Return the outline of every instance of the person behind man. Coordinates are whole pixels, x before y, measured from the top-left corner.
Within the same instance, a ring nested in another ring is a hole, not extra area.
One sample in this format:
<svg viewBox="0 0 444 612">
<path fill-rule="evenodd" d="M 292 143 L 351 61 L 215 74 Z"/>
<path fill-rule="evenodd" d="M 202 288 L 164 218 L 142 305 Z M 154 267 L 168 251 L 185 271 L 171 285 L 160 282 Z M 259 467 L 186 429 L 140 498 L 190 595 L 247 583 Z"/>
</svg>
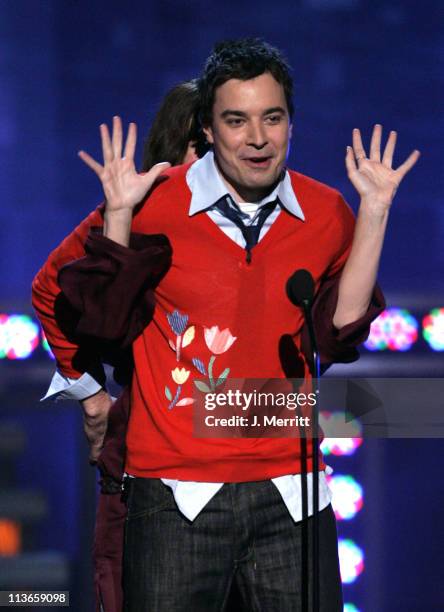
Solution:
<svg viewBox="0 0 444 612">
<path fill-rule="evenodd" d="M 132 359 L 130 351 L 116 351 L 110 359 L 116 368 L 116 379 L 125 387 L 115 402 L 105 391 L 101 394 L 111 406 L 108 419 L 108 429 L 104 439 L 103 448 L 97 460 L 101 475 L 101 488 L 98 498 L 93 551 L 96 612 L 121 612 L 123 606 L 122 575 L 124 522 L 128 511 L 120 493 L 125 460 L 125 438 L 129 413 L 130 384 L 132 372 Z M 156 114 L 144 144 L 140 172 L 147 172 L 156 164 L 166 160 L 172 165 L 189 164 L 202 157 L 209 148 L 199 126 L 198 115 L 198 97 L 197 79 L 179 83 L 166 93 Z M 64 332 L 57 328 L 57 337 L 54 339 L 54 320 L 41 317 L 47 337 L 54 349 L 56 358 L 61 369 L 55 375 L 46 396 L 53 399 L 79 399 L 87 412 L 90 396 L 96 394 L 97 382 L 88 373 L 76 378 L 63 377 L 63 366 L 67 359 L 58 360 L 57 340 Z M 64 255 L 64 250 L 59 247 L 52 254 L 49 260 L 36 277 L 36 306 L 39 302 L 38 285 L 43 281 L 48 298 L 47 276 L 51 276 L 51 263 Z M 228 610 L 233 612 L 241 609 L 239 593 L 233 587 L 228 602 Z M 63 243 L 70 249 L 80 248 L 77 231 Z M 81 351 L 81 346 L 73 344 L 71 349 Z M 60 288 L 51 295 L 55 299 Z"/>
<path fill-rule="evenodd" d="M 131 478 L 125 554 L 125 595 L 127 610 L 221 610 L 234 575 L 251 610 L 301 610 L 301 454 L 298 439 L 195 439 L 192 435 L 193 384 L 206 377 L 210 385 L 229 373 L 232 378 L 281 378 L 290 370 L 310 376 L 299 333 L 294 336 L 295 351 L 290 356 L 279 351 L 281 338 L 303 328 L 302 314 L 285 299 L 285 282 L 297 266 L 309 269 L 315 278 L 317 297 L 314 313 L 323 362 L 354 360 L 357 355 L 354 345 L 365 337 L 370 322 L 383 308 L 383 299 L 374 286 L 390 204 L 399 182 L 418 159 L 416 151 L 396 171 L 391 168 L 396 136 L 391 132 L 381 161 L 380 153 L 381 127 L 375 126 L 367 160 L 358 129 L 346 154 L 347 173 L 362 199 L 357 222 L 337 191 L 285 168 L 291 132 L 292 84 L 287 65 L 278 51 L 256 39 L 218 44 L 207 62 L 199 84 L 204 132 L 215 150 L 189 168 L 169 169 L 154 186 L 160 167 L 143 178 L 134 171 L 135 125 L 130 126 L 123 157 L 122 123 L 114 120 L 112 139 L 102 126 L 103 166 L 84 153 L 82 157 L 101 179 L 107 202 L 104 218 L 104 235 L 91 234 L 87 242 L 88 257 L 61 270 L 60 280 L 65 296 L 80 313 L 77 331 L 132 344 L 135 364 L 126 469 Z M 320 474 L 320 594 L 322 610 L 342 610 L 335 524 L 324 476 Z M 97 428 L 91 437 L 96 447 L 100 446 L 107 415 L 97 393 Z M 309 439 L 307 457 L 311 469 L 311 447 Z M 142 207 L 135 208 L 151 190 Z"/>
<path fill-rule="evenodd" d="M 112 423 L 104 440 L 104 449 L 98 458 L 98 464 L 101 474 L 101 490 L 98 501 L 93 552 L 96 602 L 96 612 L 121 612 L 123 608 L 122 576 L 124 523 L 127 512 L 126 505 L 120 494 L 125 460 L 125 439 L 129 414 L 130 383 L 132 372 L 132 359 L 128 351 L 114 356 L 114 364 L 124 372 L 123 376 L 116 374 L 121 383 L 127 383 L 120 397 L 111 405 L 109 419 Z M 204 155 L 208 148 L 198 123 L 198 92 L 196 80 L 181 82 L 167 92 L 157 112 L 144 145 L 141 172 L 147 172 L 156 164 L 167 160 L 171 165 L 190 164 Z M 234 591 L 231 595 L 231 609 L 236 610 L 238 596 Z M 76 381 L 66 379 L 65 393 L 69 398 L 69 390 Z M 88 399 L 73 393 L 74 399 L 81 399 L 88 406 Z M 88 394 L 88 379 L 82 392 Z"/>
<path fill-rule="evenodd" d="M 129 388 L 125 387 L 116 401 L 107 396 L 110 406 L 109 418 L 113 424 L 104 440 L 105 451 L 100 452 L 97 462 L 101 472 L 101 488 L 98 498 L 93 551 L 96 612 L 121 612 L 123 605 L 123 594 L 121 584 L 123 554 L 123 531 L 127 510 L 119 492 L 123 477 L 125 437 L 129 412 Z M 199 127 L 198 116 L 198 98 L 197 79 L 179 83 L 167 92 L 155 116 L 144 145 L 140 172 L 147 172 L 156 164 L 166 161 L 172 165 L 189 164 L 203 156 L 208 149 L 208 145 Z M 88 407 L 88 397 L 95 393 L 97 382 L 87 375 L 82 378 L 68 378 L 57 372 L 45 397 L 53 399 L 77 399 Z M 114 355 L 113 360 L 118 369 L 117 378 L 121 384 L 129 384 L 131 377 L 132 360 L 129 352 Z M 234 589 L 230 594 L 229 610 L 240 610 L 239 596 Z M 45 325 L 47 336 L 52 345 L 52 330 Z M 45 275 L 45 268 L 40 271 L 39 276 Z M 79 381 L 83 385 L 79 391 Z"/>
</svg>

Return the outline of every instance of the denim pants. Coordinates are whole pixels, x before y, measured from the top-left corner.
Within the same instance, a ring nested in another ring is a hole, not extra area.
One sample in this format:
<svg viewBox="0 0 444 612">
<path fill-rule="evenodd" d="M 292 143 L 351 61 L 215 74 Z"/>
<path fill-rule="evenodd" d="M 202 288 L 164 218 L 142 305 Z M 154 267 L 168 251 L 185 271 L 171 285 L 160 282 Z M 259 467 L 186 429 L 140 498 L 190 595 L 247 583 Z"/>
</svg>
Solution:
<svg viewBox="0 0 444 612">
<path fill-rule="evenodd" d="M 305 612 L 311 609 L 311 518 L 297 523 L 293 521 L 275 485 L 270 481 L 225 484 L 192 523 L 177 510 L 171 489 L 157 479 L 130 478 L 128 497 L 128 514 L 125 537 L 124 562 L 124 612 L 217 612 L 225 610 L 232 582 L 236 581 L 246 610 L 254 612 Z M 343 612 L 338 558 L 336 525 L 333 511 L 330 505 L 319 513 L 320 541 L 319 575 L 321 612 Z"/>
</svg>

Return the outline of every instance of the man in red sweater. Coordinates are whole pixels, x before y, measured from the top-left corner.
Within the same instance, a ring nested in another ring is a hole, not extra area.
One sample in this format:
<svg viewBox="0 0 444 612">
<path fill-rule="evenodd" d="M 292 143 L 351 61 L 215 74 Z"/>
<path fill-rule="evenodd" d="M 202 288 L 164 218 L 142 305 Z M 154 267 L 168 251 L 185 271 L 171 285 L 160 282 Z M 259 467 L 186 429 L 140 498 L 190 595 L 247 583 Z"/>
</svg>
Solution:
<svg viewBox="0 0 444 612">
<path fill-rule="evenodd" d="M 126 470 L 130 477 L 125 555 L 125 598 L 128 611 L 222 610 L 232 580 L 236 578 L 249 610 L 300 610 L 311 575 L 301 576 L 303 539 L 301 477 L 301 444 L 293 438 L 194 438 L 192 420 L 196 389 L 215 390 L 225 378 L 277 378 L 310 375 L 301 340 L 303 314 L 285 299 L 285 282 L 296 268 L 308 268 L 314 277 L 317 296 L 314 312 L 324 363 L 356 359 L 355 345 L 364 338 L 371 320 L 383 309 L 383 299 L 374 287 L 390 205 L 400 181 L 419 158 L 416 151 L 396 170 L 391 168 L 397 134 L 391 132 L 381 159 L 381 126 L 375 126 L 367 159 L 358 129 L 353 132 L 353 147 L 347 147 L 346 168 L 361 200 L 357 222 L 337 191 L 285 168 L 291 134 L 292 84 L 287 65 L 279 51 L 260 41 L 245 40 L 218 45 L 206 63 L 200 82 L 203 128 L 213 151 L 191 166 L 167 170 L 160 182 L 153 184 L 165 166 L 156 166 L 146 175 L 137 175 L 133 161 L 136 139 L 135 126 L 131 123 L 124 151 L 121 121 L 115 117 L 112 136 L 101 126 L 104 163 L 100 164 L 83 151 L 80 156 L 100 177 L 106 198 L 103 235 L 92 233 L 86 243 L 87 257 L 61 270 L 60 281 L 65 297 L 79 314 L 76 333 L 133 346 L 134 362 Z M 321 463 L 319 499 L 320 549 L 320 610 L 342 610 L 334 516 Z M 107 420 L 109 397 L 101 390 L 84 403 L 93 458 L 99 453 Z M 280 340 L 294 334 L 294 351 L 289 357 Z M 308 440 L 307 467 L 311 478 L 311 446 Z"/>
</svg>

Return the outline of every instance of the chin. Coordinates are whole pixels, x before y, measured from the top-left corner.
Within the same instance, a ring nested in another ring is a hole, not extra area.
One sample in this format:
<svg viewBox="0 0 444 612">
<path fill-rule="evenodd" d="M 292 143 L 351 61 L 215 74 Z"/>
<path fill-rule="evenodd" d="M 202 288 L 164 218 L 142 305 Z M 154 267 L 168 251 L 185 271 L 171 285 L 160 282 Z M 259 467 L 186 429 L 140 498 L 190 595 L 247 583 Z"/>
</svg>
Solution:
<svg viewBox="0 0 444 612">
<path fill-rule="evenodd" d="M 275 182 L 276 183 L 281 173 L 277 174 L 273 173 L 274 174 L 260 175 L 251 179 L 250 177 L 251 187 L 255 188 L 253 187 L 265 189 L 272 186 Z"/>
</svg>

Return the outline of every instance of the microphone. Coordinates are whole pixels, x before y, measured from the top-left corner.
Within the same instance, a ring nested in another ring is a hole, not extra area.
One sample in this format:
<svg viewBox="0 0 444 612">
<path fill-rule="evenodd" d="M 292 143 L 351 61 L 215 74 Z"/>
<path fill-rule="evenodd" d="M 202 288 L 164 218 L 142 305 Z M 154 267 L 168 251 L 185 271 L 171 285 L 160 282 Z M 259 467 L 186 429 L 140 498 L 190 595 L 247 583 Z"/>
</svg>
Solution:
<svg viewBox="0 0 444 612">
<path fill-rule="evenodd" d="M 319 400 L 320 361 L 311 311 L 314 297 L 314 281 L 310 272 L 305 269 L 299 269 L 293 273 L 286 283 L 286 292 L 290 302 L 296 306 L 302 307 L 310 338 L 312 363 L 310 365 L 313 377 L 313 382 L 317 400 Z M 318 408 L 316 404 L 313 409 L 312 418 L 313 435 L 312 440 L 312 506 L 313 510 L 312 539 L 312 571 L 313 575 L 312 584 L 312 612 L 319 612 L 319 518 L 318 514 L 319 508 L 319 446 L 318 431 L 319 421 Z M 303 487 L 307 488 L 307 481 L 303 478 Z M 305 561 L 308 567 L 308 549 Z"/>
<path fill-rule="evenodd" d="M 310 272 L 305 269 L 299 269 L 293 273 L 293 274 L 288 280 L 286 284 L 286 292 L 289 299 L 295 306 L 301 306 L 305 309 L 310 307 L 313 301 L 314 293 L 314 281 Z"/>
</svg>

